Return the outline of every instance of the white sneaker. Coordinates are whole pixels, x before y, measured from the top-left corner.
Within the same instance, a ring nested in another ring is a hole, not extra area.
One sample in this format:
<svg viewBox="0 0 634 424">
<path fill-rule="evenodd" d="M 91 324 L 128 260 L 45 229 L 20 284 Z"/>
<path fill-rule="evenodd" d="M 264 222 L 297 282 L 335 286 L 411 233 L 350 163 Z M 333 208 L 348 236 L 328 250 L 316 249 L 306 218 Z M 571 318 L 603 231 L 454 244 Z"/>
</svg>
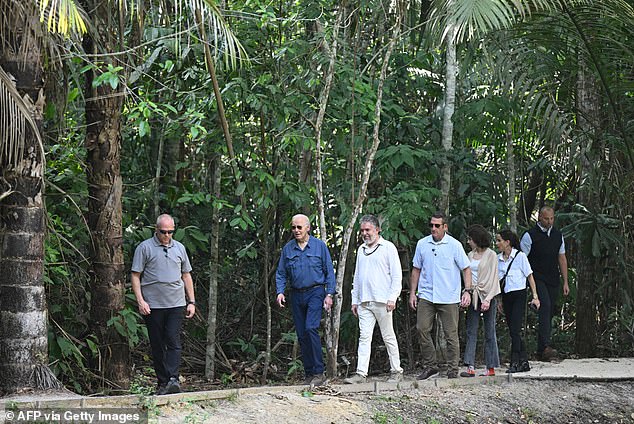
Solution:
<svg viewBox="0 0 634 424">
<path fill-rule="evenodd" d="M 361 384 L 366 382 L 366 377 L 363 376 L 359 374 L 356 374 L 351 377 L 345 379 L 342 381 L 346 384 Z"/>
</svg>

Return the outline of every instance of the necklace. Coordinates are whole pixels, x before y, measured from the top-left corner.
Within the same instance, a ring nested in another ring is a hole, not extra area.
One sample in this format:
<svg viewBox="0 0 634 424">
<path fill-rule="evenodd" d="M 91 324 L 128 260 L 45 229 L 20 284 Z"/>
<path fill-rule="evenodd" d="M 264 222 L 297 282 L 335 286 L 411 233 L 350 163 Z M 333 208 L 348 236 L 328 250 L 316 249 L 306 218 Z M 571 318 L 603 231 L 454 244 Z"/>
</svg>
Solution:
<svg viewBox="0 0 634 424">
<path fill-rule="evenodd" d="M 364 245 L 362 246 L 363 254 L 366 256 L 368 256 L 372 254 L 378 250 L 378 248 L 382 245 L 378 244 L 370 251 L 368 253 L 366 250 L 366 246 Z"/>
</svg>

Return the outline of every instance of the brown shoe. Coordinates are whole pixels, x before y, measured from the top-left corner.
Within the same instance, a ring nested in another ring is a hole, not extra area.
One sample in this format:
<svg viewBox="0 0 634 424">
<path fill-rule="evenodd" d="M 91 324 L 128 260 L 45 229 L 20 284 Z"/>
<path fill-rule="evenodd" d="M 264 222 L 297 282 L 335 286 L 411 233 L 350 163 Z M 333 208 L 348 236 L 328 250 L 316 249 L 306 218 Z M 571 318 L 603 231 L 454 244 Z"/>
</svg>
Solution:
<svg viewBox="0 0 634 424">
<path fill-rule="evenodd" d="M 548 362 L 559 359 L 558 358 L 558 353 L 556 350 L 549 346 L 547 346 L 541 354 L 541 360 L 544 362 Z"/>
</svg>

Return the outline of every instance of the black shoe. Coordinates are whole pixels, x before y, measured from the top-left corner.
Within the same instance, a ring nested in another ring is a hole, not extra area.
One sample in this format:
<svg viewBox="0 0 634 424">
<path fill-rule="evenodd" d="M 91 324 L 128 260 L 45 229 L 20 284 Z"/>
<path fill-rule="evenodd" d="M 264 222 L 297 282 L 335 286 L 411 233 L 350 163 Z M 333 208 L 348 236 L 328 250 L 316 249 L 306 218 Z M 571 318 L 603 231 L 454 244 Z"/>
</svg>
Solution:
<svg viewBox="0 0 634 424">
<path fill-rule="evenodd" d="M 178 379 L 174 377 L 171 377 L 165 388 L 165 394 L 171 394 L 180 393 L 181 391 L 180 385 Z"/>
<path fill-rule="evenodd" d="M 159 384 L 155 393 L 157 395 L 164 395 L 167 393 L 166 390 L 166 384 Z"/>
<path fill-rule="evenodd" d="M 511 363 L 510 367 L 506 370 L 506 373 L 513 373 L 520 372 L 520 365 L 517 363 Z"/>
<path fill-rule="evenodd" d="M 447 371 L 447 378 L 450 379 L 457 379 L 458 377 L 458 372 L 454 370 L 451 370 Z"/>
<path fill-rule="evenodd" d="M 526 359 L 519 364 L 519 367 L 518 372 L 527 372 L 531 369 L 528 361 Z"/>
<path fill-rule="evenodd" d="M 306 375 L 304 381 L 303 379 L 303 384 L 306 385 L 310 385 L 312 380 L 315 376 L 313 375 Z"/>
<path fill-rule="evenodd" d="M 418 381 L 419 380 L 425 380 L 431 377 L 438 375 L 438 369 L 436 368 L 431 367 L 427 367 L 423 369 L 422 373 L 417 376 Z"/>
</svg>

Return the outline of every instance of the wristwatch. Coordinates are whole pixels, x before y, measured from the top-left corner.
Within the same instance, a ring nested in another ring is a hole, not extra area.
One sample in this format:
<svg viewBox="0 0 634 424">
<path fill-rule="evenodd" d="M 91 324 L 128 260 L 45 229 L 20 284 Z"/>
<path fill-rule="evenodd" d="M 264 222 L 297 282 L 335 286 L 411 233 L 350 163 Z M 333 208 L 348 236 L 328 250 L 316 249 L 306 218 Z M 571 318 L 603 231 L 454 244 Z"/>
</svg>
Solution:
<svg viewBox="0 0 634 424">
<path fill-rule="evenodd" d="M 189 301 L 188 300 L 187 305 L 193 304 L 191 305 L 196 305 L 196 302 L 194 301 Z"/>
</svg>

